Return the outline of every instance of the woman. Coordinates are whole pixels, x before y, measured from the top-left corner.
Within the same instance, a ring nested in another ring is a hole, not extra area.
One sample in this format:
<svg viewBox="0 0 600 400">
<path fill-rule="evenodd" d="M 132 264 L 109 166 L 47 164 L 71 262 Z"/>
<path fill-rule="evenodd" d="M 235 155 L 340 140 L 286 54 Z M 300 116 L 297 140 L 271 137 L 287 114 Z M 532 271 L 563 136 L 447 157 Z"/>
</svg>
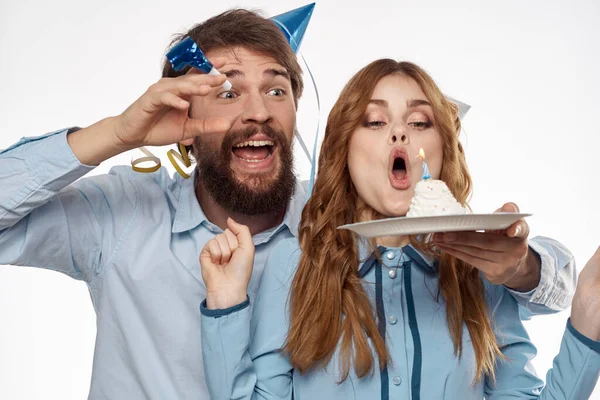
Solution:
<svg viewBox="0 0 600 400">
<path fill-rule="evenodd" d="M 600 333 L 592 322 L 592 306 L 575 307 L 554 369 L 548 374 L 546 387 L 532 372 L 530 361 L 536 351 L 519 320 L 517 304 L 504 287 L 490 284 L 473 267 L 436 249 L 427 237 L 381 237 L 367 244 L 349 231 L 337 229 L 338 225 L 406 214 L 423 166 L 416 153 L 423 147 L 432 178 L 444 180 L 458 201 L 465 206 L 472 184 L 458 138 L 460 123 L 456 106 L 446 100 L 431 78 L 415 64 L 384 59 L 369 64 L 350 80 L 331 111 L 319 160 L 319 173 L 312 196 L 303 210 L 298 242 L 292 239 L 279 243 L 269 257 L 252 312 L 245 296 L 253 254 L 252 242 L 247 229 L 229 220 L 230 229 L 207 245 L 201 255 L 202 271 L 208 294 L 202 310 L 202 337 L 206 378 L 212 398 L 319 399 L 420 399 L 480 399 L 485 395 L 496 398 L 587 398 L 593 389 L 600 369 Z M 223 299 L 239 299 L 239 305 L 222 311 Z M 577 290 L 576 299 L 594 298 L 592 290 Z"/>
</svg>

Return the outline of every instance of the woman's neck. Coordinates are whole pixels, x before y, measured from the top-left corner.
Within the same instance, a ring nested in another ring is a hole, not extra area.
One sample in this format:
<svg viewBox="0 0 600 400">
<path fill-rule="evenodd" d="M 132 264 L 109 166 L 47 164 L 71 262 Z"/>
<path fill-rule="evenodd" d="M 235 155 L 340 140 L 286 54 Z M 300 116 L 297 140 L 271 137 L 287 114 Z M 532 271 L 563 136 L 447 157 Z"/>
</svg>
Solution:
<svg viewBox="0 0 600 400">
<path fill-rule="evenodd" d="M 387 247 L 394 247 L 399 248 L 409 244 L 410 242 L 410 236 L 387 236 L 385 237 L 380 237 L 376 238 L 376 244 L 381 245 Z"/>
<path fill-rule="evenodd" d="M 375 242 L 379 247 L 379 245 L 387 247 L 402 247 L 410 243 L 410 236 L 386 236 L 376 238 Z M 377 212 L 367 205 L 359 198 L 358 203 L 358 209 L 360 210 L 359 221 L 360 222 L 379 220 L 387 217 Z"/>
</svg>

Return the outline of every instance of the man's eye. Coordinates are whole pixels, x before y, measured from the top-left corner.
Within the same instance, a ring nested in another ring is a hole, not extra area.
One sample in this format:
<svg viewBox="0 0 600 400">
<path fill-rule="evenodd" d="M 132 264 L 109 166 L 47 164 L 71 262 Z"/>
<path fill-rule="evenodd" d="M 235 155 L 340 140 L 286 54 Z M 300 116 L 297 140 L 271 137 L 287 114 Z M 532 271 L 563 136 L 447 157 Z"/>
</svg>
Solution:
<svg viewBox="0 0 600 400">
<path fill-rule="evenodd" d="M 269 95 L 276 96 L 278 97 L 283 96 L 286 94 L 285 90 L 281 89 L 273 89 L 268 92 Z"/>
<path fill-rule="evenodd" d="M 218 96 L 219 98 L 226 99 L 233 99 L 237 97 L 235 93 L 231 91 L 224 91 L 226 92 L 221 92 Z"/>
</svg>

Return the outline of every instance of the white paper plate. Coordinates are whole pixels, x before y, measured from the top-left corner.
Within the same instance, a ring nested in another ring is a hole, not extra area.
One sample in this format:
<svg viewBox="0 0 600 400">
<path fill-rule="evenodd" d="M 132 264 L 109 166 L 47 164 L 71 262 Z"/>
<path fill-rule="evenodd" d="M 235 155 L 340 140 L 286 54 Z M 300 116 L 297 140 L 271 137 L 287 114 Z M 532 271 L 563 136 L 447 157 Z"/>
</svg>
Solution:
<svg viewBox="0 0 600 400">
<path fill-rule="evenodd" d="M 338 227 L 338 229 L 349 229 L 365 237 L 396 236 L 434 233 L 438 232 L 496 230 L 500 230 L 505 229 L 521 218 L 530 216 L 533 214 L 521 213 L 494 213 L 492 214 L 476 214 L 454 215 L 419 217 L 401 217 L 393 218 L 349 224 Z"/>
</svg>

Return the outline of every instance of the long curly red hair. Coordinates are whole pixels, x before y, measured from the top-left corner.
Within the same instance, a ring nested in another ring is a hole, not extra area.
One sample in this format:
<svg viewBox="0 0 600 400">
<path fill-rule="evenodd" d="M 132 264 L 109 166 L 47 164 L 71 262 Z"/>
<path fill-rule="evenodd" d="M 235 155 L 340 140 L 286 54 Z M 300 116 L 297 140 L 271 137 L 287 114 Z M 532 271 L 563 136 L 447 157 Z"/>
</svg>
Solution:
<svg viewBox="0 0 600 400">
<path fill-rule="evenodd" d="M 346 85 L 330 113 L 318 162 L 318 174 L 312 195 L 303 210 L 299 236 L 302 253 L 297 272 L 293 280 L 289 301 L 291 314 L 290 329 L 284 349 L 294 367 L 303 373 L 312 369 L 326 366 L 339 346 L 342 381 L 346 379 L 352 366 L 359 378 L 373 371 L 376 355 L 380 369 L 390 360 L 385 343 L 378 330 L 375 315 L 358 273 L 359 261 L 357 238 L 349 230 L 337 230 L 338 226 L 356 222 L 363 211 L 358 206 L 358 195 L 350 176 L 347 163 L 350 137 L 361 121 L 375 87 L 382 77 L 392 74 L 402 74 L 411 78 L 420 86 L 432 106 L 437 129 L 443 139 L 443 161 L 440 176 L 460 203 L 466 207 L 471 190 L 471 182 L 459 136 L 461 129 L 457 106 L 446 99 L 429 75 L 415 64 L 380 58 L 359 71 Z M 462 355 L 463 323 L 467 325 L 477 362 L 475 383 L 485 375 L 493 377 L 496 358 L 501 356 L 484 299 L 484 288 L 478 270 L 449 255 L 435 253 L 427 237 L 418 242 L 416 237 L 411 237 L 411 243 L 423 252 L 434 255 L 440 260 L 439 293 L 445 298 L 447 321 L 456 356 Z"/>
</svg>

